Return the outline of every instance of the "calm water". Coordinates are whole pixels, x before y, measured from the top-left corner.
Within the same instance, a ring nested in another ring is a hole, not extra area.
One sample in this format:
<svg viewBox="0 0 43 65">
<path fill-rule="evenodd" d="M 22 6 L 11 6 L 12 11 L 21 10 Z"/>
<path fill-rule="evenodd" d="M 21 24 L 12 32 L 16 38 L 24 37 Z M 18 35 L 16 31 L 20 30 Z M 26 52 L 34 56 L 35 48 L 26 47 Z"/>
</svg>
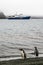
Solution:
<svg viewBox="0 0 43 65">
<path fill-rule="evenodd" d="M 8 19 L 4 20 L 5 19 L 1 20 L 0 21 L 0 57 L 5 56 L 14 56 L 12 55 L 16 56 L 14 55 L 18 56 L 16 55 L 21 56 L 21 54 L 19 50 L 19 48 L 24 48 L 25 51 L 27 55 L 27 57 L 35 57 L 35 56 L 28 53 L 34 52 L 34 46 L 37 46 L 40 54 L 40 52 L 43 53 L 43 19 L 37 19 L 23 20 L 6 20 Z M 40 55 L 38 56 L 42 56 L 43 58 L 43 54 L 42 54 Z M 11 57 L 13 58 L 9 58 L 12 59 L 16 57 Z M 1 61 L 3 59 L 1 58 L 0 58 Z M 30 50 L 29 51 L 29 49 L 30 49 Z M 8 59 L 8 58 L 7 57 L 7 59 Z"/>
</svg>

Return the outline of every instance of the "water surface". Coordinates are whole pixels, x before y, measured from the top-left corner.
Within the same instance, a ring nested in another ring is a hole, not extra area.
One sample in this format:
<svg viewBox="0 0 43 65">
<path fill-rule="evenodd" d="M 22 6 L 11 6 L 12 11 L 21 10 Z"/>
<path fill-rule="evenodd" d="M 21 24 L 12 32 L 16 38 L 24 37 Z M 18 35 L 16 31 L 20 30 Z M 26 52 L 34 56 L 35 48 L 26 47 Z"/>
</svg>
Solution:
<svg viewBox="0 0 43 65">
<path fill-rule="evenodd" d="M 21 54 L 19 50 L 19 48 L 23 48 L 25 51 L 27 55 L 27 57 L 33 57 L 35 56 L 27 53 L 35 52 L 34 51 L 34 47 L 37 46 L 39 51 L 39 52 L 43 53 L 43 19 L 37 19 L 23 20 L 11 20 L 3 19 L 1 20 L 0 18 L 0 57 L 4 56 L 8 56 L 17 55 L 21 56 Z M 42 54 L 38 56 L 43 56 L 43 54 Z M 29 51 L 29 49 L 30 49 L 30 50 Z M 31 51 L 31 49 L 32 49 L 32 50 Z"/>
</svg>

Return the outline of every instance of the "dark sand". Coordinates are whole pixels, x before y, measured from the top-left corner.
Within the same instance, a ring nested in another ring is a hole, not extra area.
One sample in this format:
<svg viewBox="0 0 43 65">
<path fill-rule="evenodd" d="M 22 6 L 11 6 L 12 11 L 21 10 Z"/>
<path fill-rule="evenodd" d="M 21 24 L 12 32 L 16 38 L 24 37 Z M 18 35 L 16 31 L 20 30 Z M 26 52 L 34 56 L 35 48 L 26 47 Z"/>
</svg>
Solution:
<svg viewBox="0 0 43 65">
<path fill-rule="evenodd" d="M 43 65 L 43 58 L 39 57 L 41 58 L 34 58 L 22 59 L 13 60 L 5 61 L 0 61 L 0 65 Z"/>
</svg>

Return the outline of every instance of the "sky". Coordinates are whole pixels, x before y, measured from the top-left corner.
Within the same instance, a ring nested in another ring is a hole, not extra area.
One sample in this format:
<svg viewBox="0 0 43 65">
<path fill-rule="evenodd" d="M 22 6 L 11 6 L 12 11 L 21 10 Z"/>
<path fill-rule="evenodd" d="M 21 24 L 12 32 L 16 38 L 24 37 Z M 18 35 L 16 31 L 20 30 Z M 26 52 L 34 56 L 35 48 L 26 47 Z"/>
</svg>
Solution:
<svg viewBox="0 0 43 65">
<path fill-rule="evenodd" d="M 43 0 L 0 0 L 0 11 L 4 12 L 5 15 L 12 15 L 18 13 L 16 14 L 21 14 L 33 16 L 43 16 Z"/>
</svg>

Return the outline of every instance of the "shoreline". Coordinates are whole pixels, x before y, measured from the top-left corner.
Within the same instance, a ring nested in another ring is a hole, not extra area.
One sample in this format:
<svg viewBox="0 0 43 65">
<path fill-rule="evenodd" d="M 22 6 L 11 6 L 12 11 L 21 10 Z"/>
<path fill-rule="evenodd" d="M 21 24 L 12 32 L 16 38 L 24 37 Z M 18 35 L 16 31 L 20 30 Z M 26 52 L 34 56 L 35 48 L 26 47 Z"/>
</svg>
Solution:
<svg viewBox="0 0 43 65">
<path fill-rule="evenodd" d="M 4 61 L 0 61 L 0 65 L 15 65 L 13 64 L 18 65 L 43 65 L 43 57 L 35 57 L 37 58 L 33 58 L 21 59 L 12 60 Z"/>
</svg>

